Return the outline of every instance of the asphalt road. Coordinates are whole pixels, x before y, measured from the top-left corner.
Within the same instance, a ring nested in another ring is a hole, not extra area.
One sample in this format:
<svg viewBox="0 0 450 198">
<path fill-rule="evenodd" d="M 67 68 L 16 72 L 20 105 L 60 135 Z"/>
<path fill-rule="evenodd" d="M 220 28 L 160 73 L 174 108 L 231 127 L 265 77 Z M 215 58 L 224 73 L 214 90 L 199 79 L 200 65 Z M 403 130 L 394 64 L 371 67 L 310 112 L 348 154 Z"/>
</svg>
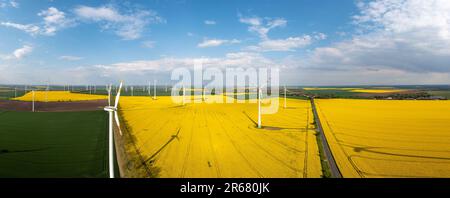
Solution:
<svg viewBox="0 0 450 198">
<path fill-rule="evenodd" d="M 333 156 L 330 148 L 324 133 L 323 130 L 316 108 L 313 97 L 310 97 L 310 99 L 314 116 L 315 122 L 317 127 L 316 131 L 317 130 L 319 134 L 319 138 L 321 139 L 322 147 L 324 151 L 324 154 L 326 158 L 330 168 L 331 174 L 333 178 L 342 178 L 342 176 L 337 165 Z"/>
</svg>

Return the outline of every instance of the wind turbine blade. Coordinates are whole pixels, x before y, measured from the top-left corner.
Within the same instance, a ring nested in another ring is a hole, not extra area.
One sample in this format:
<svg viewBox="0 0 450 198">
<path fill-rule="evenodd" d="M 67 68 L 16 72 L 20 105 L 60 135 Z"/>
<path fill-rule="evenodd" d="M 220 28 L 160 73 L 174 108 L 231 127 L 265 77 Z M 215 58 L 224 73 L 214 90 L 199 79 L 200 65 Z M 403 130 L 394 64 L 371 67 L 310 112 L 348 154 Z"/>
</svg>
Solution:
<svg viewBox="0 0 450 198">
<path fill-rule="evenodd" d="M 108 90 L 108 106 L 112 105 L 110 104 L 111 102 L 111 90 Z"/>
<path fill-rule="evenodd" d="M 120 124 L 117 111 L 114 111 L 114 115 L 117 126 L 119 130 L 119 134 L 122 135 L 122 130 L 121 132 Z"/>
<path fill-rule="evenodd" d="M 121 80 L 120 86 L 119 84 L 119 88 L 115 99 L 115 106 L 113 107 L 117 108 L 119 102 L 120 94 L 123 82 Z"/>
</svg>

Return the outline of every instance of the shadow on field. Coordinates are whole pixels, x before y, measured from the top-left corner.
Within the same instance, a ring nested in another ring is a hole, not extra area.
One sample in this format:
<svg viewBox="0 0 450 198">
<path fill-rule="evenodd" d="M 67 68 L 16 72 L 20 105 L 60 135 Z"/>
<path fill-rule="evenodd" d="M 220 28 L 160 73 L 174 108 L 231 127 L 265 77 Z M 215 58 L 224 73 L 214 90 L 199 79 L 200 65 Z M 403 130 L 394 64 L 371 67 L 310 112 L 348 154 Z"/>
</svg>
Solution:
<svg viewBox="0 0 450 198">
<path fill-rule="evenodd" d="M 243 113 L 254 125 L 256 128 L 258 126 L 256 121 L 254 121 L 244 110 Z"/>
<path fill-rule="evenodd" d="M 46 150 L 50 149 L 48 148 L 37 148 L 39 149 L 34 149 L 18 150 L 12 150 L 4 149 L 0 149 L 0 155 L 2 154 L 17 153 L 35 152 Z"/>
<path fill-rule="evenodd" d="M 298 128 L 292 127 L 294 128 L 284 127 L 268 126 L 262 126 L 261 130 L 262 129 L 277 131 L 282 130 L 286 130 L 290 129 L 291 130 L 295 130 L 306 131 L 306 128 Z M 259 127 L 258 126 L 257 122 L 252 119 L 244 110 L 243 113 L 252 123 L 253 123 L 255 128 Z"/>
<path fill-rule="evenodd" d="M 383 149 L 383 147 L 360 147 L 345 145 L 350 147 L 353 148 L 354 151 L 358 153 L 364 152 L 373 153 L 377 154 L 394 156 L 405 157 L 417 158 L 426 159 L 431 159 L 446 160 L 450 160 L 450 158 L 442 157 L 437 157 L 421 155 L 412 155 L 396 153 L 379 151 L 373 150 L 374 149 Z M 405 150 L 407 150 L 406 148 Z"/>
<path fill-rule="evenodd" d="M 148 162 L 153 163 L 153 159 L 167 146 L 175 139 L 179 140 L 179 136 L 178 136 L 181 130 L 180 128 L 179 128 L 176 134 L 172 135 L 170 139 L 161 147 L 153 154 L 143 162 L 143 166 L 144 165 Z"/>
</svg>

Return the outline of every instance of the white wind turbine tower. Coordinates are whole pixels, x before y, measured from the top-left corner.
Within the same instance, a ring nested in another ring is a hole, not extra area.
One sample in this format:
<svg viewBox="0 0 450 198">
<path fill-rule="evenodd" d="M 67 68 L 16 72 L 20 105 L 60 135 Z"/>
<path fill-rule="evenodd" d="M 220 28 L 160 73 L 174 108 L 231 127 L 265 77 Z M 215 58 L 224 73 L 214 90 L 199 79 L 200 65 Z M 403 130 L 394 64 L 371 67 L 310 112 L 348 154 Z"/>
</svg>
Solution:
<svg viewBox="0 0 450 198">
<path fill-rule="evenodd" d="M 258 128 L 261 128 L 261 103 L 262 93 L 261 88 L 262 87 L 258 86 Z"/>
<path fill-rule="evenodd" d="M 149 97 L 151 94 L 151 88 L 150 90 L 151 84 L 149 80 L 147 89 L 148 95 Z"/>
<path fill-rule="evenodd" d="M 120 96 L 120 92 L 122 87 L 122 81 L 119 86 L 115 100 L 115 105 L 113 106 L 108 106 L 103 109 L 109 113 L 109 147 L 108 151 L 109 159 L 109 172 L 110 178 L 114 178 L 114 147 L 113 120 L 113 116 L 115 120 L 121 136 L 122 134 L 119 122 L 118 115 L 117 113 L 119 100 Z"/>
<path fill-rule="evenodd" d="M 131 96 L 134 96 L 134 87 L 133 86 L 129 87 L 131 88 Z"/>
<path fill-rule="evenodd" d="M 35 112 L 35 93 L 33 89 L 32 92 L 32 112 Z"/>
<path fill-rule="evenodd" d="M 156 100 L 157 99 L 156 96 L 156 82 L 158 81 L 154 80 L 154 94 L 153 99 Z"/>
<path fill-rule="evenodd" d="M 182 100 L 182 104 L 185 105 L 185 88 L 183 84 L 182 91 L 183 95 Z"/>
<path fill-rule="evenodd" d="M 108 106 L 110 106 L 111 102 L 111 96 L 112 86 L 111 83 L 108 87 L 108 85 L 106 85 L 106 89 L 108 93 Z"/>
<path fill-rule="evenodd" d="M 284 87 L 284 106 L 285 110 L 287 106 L 286 103 L 286 94 L 287 90 L 285 85 Z"/>
</svg>

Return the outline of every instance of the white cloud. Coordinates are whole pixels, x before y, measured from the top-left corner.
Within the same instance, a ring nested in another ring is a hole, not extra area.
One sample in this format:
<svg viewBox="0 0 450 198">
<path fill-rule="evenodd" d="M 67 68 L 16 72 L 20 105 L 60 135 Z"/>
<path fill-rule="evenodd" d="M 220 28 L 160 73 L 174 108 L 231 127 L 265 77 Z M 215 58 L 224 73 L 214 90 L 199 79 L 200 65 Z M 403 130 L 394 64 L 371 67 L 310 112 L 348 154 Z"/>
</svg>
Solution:
<svg viewBox="0 0 450 198">
<path fill-rule="evenodd" d="M 43 17 L 44 22 L 44 26 L 42 34 L 47 35 L 54 35 L 56 31 L 57 31 L 62 28 L 66 27 L 72 24 L 73 23 L 72 21 L 67 19 L 64 12 L 60 11 L 56 8 L 55 7 L 51 7 L 46 10 L 43 10 L 37 14 L 42 17 Z"/>
<path fill-rule="evenodd" d="M 306 36 L 296 37 L 290 37 L 285 39 L 265 40 L 261 42 L 256 46 L 249 46 L 248 49 L 251 50 L 261 51 L 265 52 L 272 51 L 293 51 L 298 48 L 304 47 L 310 45 L 312 42 L 312 37 L 308 35 L 304 35 Z"/>
<path fill-rule="evenodd" d="M 13 0 L 12 0 L 9 2 L 11 6 L 15 8 L 19 8 L 19 3 L 17 1 Z"/>
<path fill-rule="evenodd" d="M 21 30 L 33 36 L 37 35 L 41 35 L 54 36 L 57 31 L 61 29 L 69 26 L 73 24 L 73 20 L 67 19 L 64 12 L 60 11 L 57 8 L 51 7 L 46 10 L 43 10 L 37 14 L 39 16 L 43 18 L 42 24 L 22 24 L 11 22 L 1 22 L 0 25 L 17 29 Z"/>
<path fill-rule="evenodd" d="M 10 1 L 4 0 L 0 0 L 0 8 L 4 8 L 8 7 L 19 8 L 19 3 L 17 1 L 13 0 L 8 0 Z"/>
<path fill-rule="evenodd" d="M 204 39 L 203 42 L 199 43 L 197 46 L 201 48 L 211 47 L 215 47 L 226 44 L 236 44 L 242 42 L 236 39 L 229 40 L 217 39 Z"/>
<path fill-rule="evenodd" d="M 249 25 L 248 31 L 257 33 L 261 40 L 257 45 L 250 46 L 246 47 L 247 50 L 264 52 L 277 51 L 295 51 L 295 49 L 302 48 L 310 45 L 313 41 L 322 40 L 326 39 L 328 37 L 322 33 L 315 33 L 312 35 L 306 35 L 294 37 L 290 37 L 282 39 L 270 39 L 268 35 L 269 31 L 275 28 L 280 27 L 285 27 L 287 24 L 287 20 L 280 18 L 267 18 L 269 17 L 261 18 L 256 16 L 250 17 L 244 17 L 238 14 L 240 22 Z"/>
<path fill-rule="evenodd" d="M 10 22 L 1 22 L 0 25 L 7 27 L 9 27 L 21 30 L 32 35 L 35 35 L 40 33 L 40 27 L 32 24 L 21 24 Z"/>
<path fill-rule="evenodd" d="M 195 34 L 191 32 L 187 32 L 187 36 L 191 37 L 195 35 Z"/>
<path fill-rule="evenodd" d="M 315 39 L 318 40 L 323 40 L 327 39 L 327 35 L 323 33 L 316 33 L 314 36 Z"/>
<path fill-rule="evenodd" d="M 242 23 L 249 25 L 248 30 L 248 31 L 257 33 L 261 39 L 266 40 L 264 39 L 268 39 L 268 35 L 269 31 L 277 27 L 285 27 L 287 24 L 287 20 L 286 20 L 282 18 L 274 18 L 276 19 L 268 18 L 263 18 L 265 19 L 258 17 L 244 17 L 241 15 L 239 15 L 239 21 Z"/>
<path fill-rule="evenodd" d="M 23 58 L 27 55 L 33 51 L 33 47 L 29 45 L 24 45 L 23 47 L 15 50 L 11 54 L 7 55 L 2 55 L 1 57 L 0 55 L 1 59 L 8 60 L 18 60 Z"/>
<path fill-rule="evenodd" d="M 212 20 L 206 20 L 205 19 L 204 24 L 209 25 L 216 25 L 216 21 Z"/>
<path fill-rule="evenodd" d="M 255 46 L 250 46 L 245 49 L 263 52 L 278 51 L 295 51 L 296 49 L 303 48 L 310 45 L 315 41 L 322 40 L 326 39 L 326 35 L 322 33 L 316 33 L 312 35 L 306 35 L 295 37 L 289 37 L 285 39 L 269 39 L 263 40 L 260 42 Z"/>
<path fill-rule="evenodd" d="M 73 56 L 66 55 L 64 56 L 60 56 L 59 58 L 60 60 L 71 61 L 76 61 L 84 59 L 83 57 Z"/>
<path fill-rule="evenodd" d="M 190 58 L 184 58 L 164 57 L 160 59 L 150 60 L 145 60 L 125 62 L 118 63 L 107 65 L 97 65 L 94 67 L 101 70 L 105 73 L 112 74 L 119 72 L 132 73 L 138 73 L 147 71 L 168 72 L 176 68 L 182 67 L 193 68 L 195 61 L 201 60 L 204 67 L 217 67 L 221 68 L 228 67 L 253 67 L 280 66 L 276 62 L 269 59 L 265 57 L 258 53 L 248 52 L 238 52 L 236 53 L 229 53 L 224 56 L 226 57 L 212 57 Z"/>
<path fill-rule="evenodd" d="M 338 69 L 351 70 L 358 68 L 365 70 L 369 69 L 376 71 L 395 70 L 413 73 L 424 72 L 450 73 L 450 28 L 450 1 L 444 0 L 431 0 L 427 1 L 415 0 L 376 0 L 366 3 L 360 2 L 358 5 L 361 13 L 354 17 L 354 22 L 362 33 L 354 36 L 350 39 L 336 43 L 328 47 L 318 48 L 312 52 L 306 63 L 317 68 L 326 68 L 333 67 Z"/>
<path fill-rule="evenodd" d="M 144 30 L 149 24 L 156 23 L 162 23 L 166 21 L 155 12 L 150 10 L 134 10 L 128 14 L 122 14 L 116 9 L 110 6 L 91 7 L 87 6 L 78 6 L 75 10 L 75 12 L 81 19 L 89 21 L 98 22 L 102 23 L 102 29 L 109 29 L 115 32 L 119 36 L 126 40 L 132 40 L 140 38 Z"/>
<path fill-rule="evenodd" d="M 142 41 L 142 46 L 146 48 L 154 48 L 156 42 L 154 41 L 144 41 L 143 43 Z"/>
</svg>

